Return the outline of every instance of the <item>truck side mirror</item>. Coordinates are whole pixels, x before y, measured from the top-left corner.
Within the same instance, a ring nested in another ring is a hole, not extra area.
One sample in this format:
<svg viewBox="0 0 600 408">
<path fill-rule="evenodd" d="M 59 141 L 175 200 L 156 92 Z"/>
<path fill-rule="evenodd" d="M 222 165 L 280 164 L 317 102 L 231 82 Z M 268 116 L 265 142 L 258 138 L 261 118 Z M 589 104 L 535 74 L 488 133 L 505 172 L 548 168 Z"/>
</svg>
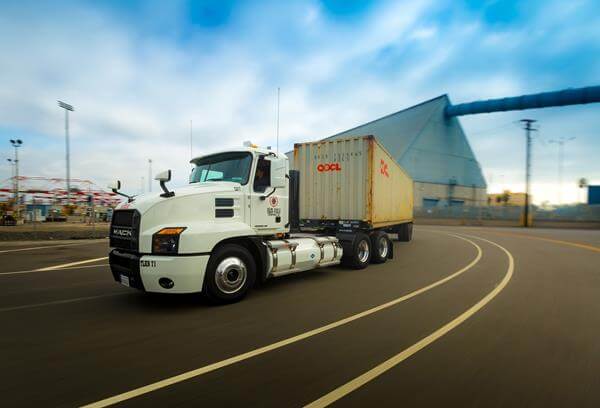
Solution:
<svg viewBox="0 0 600 408">
<path fill-rule="evenodd" d="M 169 169 L 170 170 L 166 170 L 159 173 L 155 176 L 155 180 L 159 181 L 160 186 L 163 191 L 163 193 L 159 196 L 166 198 L 174 196 L 176 194 L 173 192 L 168 190 L 165 184 L 165 183 L 170 181 L 171 179 L 171 170 Z"/>
<path fill-rule="evenodd" d="M 120 190 L 121 186 L 121 182 L 119 180 L 115 180 L 117 181 L 112 182 L 107 186 L 111 191 L 115 192 L 119 190 Z"/>
<path fill-rule="evenodd" d="M 119 191 L 121 187 L 121 182 L 118 180 L 115 182 L 110 183 L 107 187 L 114 193 L 121 196 L 128 198 L 128 202 L 132 202 L 134 198 L 134 196 L 130 196 Z"/>
<path fill-rule="evenodd" d="M 170 170 L 166 170 L 159 173 L 155 176 L 155 180 L 159 181 L 160 182 L 169 182 L 171 179 L 171 170 L 169 169 Z"/>
<path fill-rule="evenodd" d="M 286 159 L 278 157 L 268 157 L 267 160 L 271 161 L 270 172 L 270 187 L 275 188 L 286 188 L 286 178 L 287 172 L 286 163 Z"/>
</svg>

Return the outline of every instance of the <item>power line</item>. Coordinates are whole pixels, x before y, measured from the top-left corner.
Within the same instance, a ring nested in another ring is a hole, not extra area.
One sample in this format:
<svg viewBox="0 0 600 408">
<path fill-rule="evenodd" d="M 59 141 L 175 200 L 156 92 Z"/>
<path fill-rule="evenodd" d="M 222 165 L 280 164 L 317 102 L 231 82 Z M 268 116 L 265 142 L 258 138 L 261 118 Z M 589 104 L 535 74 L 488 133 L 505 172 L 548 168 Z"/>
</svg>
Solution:
<svg viewBox="0 0 600 408">
<path fill-rule="evenodd" d="M 476 136 L 486 134 L 493 134 L 498 132 L 502 130 L 515 125 L 519 126 L 519 121 L 511 121 L 492 128 L 489 128 L 481 131 L 469 133 L 470 136 Z"/>
</svg>

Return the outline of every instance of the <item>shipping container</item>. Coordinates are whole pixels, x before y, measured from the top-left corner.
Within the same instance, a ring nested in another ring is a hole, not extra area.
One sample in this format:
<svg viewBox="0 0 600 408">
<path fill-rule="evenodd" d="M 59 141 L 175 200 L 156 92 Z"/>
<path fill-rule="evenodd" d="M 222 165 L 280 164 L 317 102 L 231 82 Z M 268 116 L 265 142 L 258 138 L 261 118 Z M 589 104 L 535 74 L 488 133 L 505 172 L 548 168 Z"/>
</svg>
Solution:
<svg viewBox="0 0 600 408">
<path fill-rule="evenodd" d="M 295 144 L 293 166 L 300 173 L 299 188 L 299 211 L 300 225 L 310 226 L 329 221 L 347 221 L 358 222 L 368 228 L 380 228 L 412 222 L 413 216 L 413 181 L 381 144 L 371 135 L 341 139 Z"/>
</svg>

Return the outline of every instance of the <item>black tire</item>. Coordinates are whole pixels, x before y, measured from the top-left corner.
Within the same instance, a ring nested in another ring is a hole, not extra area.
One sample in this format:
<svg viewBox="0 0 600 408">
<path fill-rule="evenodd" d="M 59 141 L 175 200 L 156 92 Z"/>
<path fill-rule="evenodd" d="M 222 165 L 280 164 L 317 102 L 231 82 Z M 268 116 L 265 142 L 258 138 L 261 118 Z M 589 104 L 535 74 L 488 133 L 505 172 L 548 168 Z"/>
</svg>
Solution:
<svg viewBox="0 0 600 408">
<path fill-rule="evenodd" d="M 343 264 L 354 269 L 363 269 L 367 267 L 370 261 L 372 252 L 372 246 L 371 241 L 368 235 L 364 233 L 356 233 L 349 252 L 344 252 L 342 260 Z M 366 254 L 365 251 L 365 245 L 366 247 Z"/>
<path fill-rule="evenodd" d="M 216 250 L 211 256 L 208 263 L 204 280 L 204 286 L 203 291 L 206 296 L 211 302 L 220 304 L 237 302 L 243 298 L 254 283 L 256 276 L 256 266 L 253 258 L 246 248 L 233 244 L 226 244 Z"/>
<path fill-rule="evenodd" d="M 397 228 L 398 241 L 403 242 L 408 242 L 412 240 L 413 223 L 408 223 L 400 225 Z"/>
<path fill-rule="evenodd" d="M 370 262 L 374 264 L 378 264 L 385 263 L 389 256 L 391 249 L 392 242 L 384 231 L 378 230 L 370 234 L 372 253 L 371 257 Z"/>
</svg>

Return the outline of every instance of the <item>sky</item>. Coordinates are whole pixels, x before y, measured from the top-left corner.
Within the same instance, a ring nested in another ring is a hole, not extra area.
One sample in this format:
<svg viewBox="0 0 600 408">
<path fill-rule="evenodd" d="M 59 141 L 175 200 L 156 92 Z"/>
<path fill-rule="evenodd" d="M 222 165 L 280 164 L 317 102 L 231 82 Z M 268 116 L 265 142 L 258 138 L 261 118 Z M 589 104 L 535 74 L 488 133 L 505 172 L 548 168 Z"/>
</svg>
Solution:
<svg viewBox="0 0 600 408">
<path fill-rule="evenodd" d="M 187 183 L 190 157 L 241 145 L 245 141 L 276 147 L 277 87 L 281 89 L 279 151 L 291 150 L 294 142 L 317 140 L 445 93 L 455 103 L 600 84 L 600 3 L 594 0 L 492 1 L 413 0 L 409 1 L 161 1 L 0 1 L 0 152 L 3 160 L 14 155 L 8 139 L 20 138 L 25 142 L 20 151 L 20 174 L 30 176 L 65 177 L 64 111 L 56 105 L 60 99 L 76 107 L 70 116 L 72 178 L 91 179 L 102 187 L 119 178 L 125 192 L 138 193 L 148 189 L 148 158 L 153 159 L 152 172 L 172 168 L 175 186 Z M 533 149 L 533 201 L 574 202 L 585 198 L 576 181 L 582 177 L 600 185 L 600 103 L 560 108 L 466 116 L 460 118 L 491 191 L 523 191 L 525 140 L 518 121 L 525 117 L 538 120 Z M 573 138 L 565 144 L 562 190 L 558 182 L 558 145 L 550 141 Z M 10 163 L 0 161 L 0 181 L 11 177 Z"/>
</svg>

